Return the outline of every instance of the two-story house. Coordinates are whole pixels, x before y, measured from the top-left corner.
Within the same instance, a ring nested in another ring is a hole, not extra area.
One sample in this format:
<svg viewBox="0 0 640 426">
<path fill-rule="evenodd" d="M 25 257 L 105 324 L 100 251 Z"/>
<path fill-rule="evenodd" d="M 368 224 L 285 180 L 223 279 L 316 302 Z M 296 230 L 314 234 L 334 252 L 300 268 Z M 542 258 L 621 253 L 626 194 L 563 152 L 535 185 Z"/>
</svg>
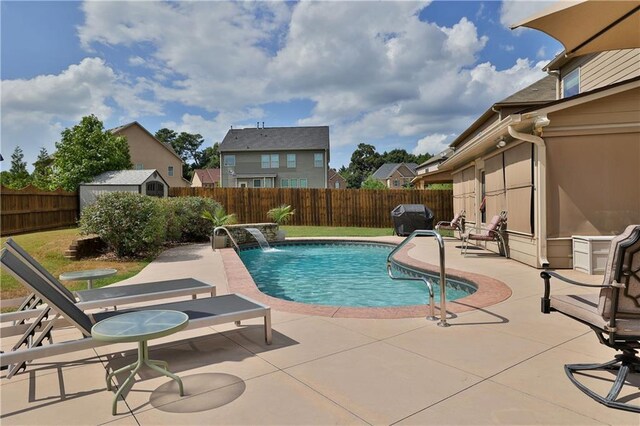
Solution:
<svg viewBox="0 0 640 426">
<path fill-rule="evenodd" d="M 291 188 L 328 188 L 329 143 L 329 126 L 301 127 L 279 127 L 267 128 L 262 127 L 229 130 L 219 147 L 221 170 L 221 187 L 268 188 L 272 187 Z"/>
<path fill-rule="evenodd" d="M 155 169 L 169 185 L 171 187 L 189 187 L 191 183 L 183 178 L 182 173 L 183 161 L 172 148 L 171 146 L 163 143 L 136 121 L 110 130 L 114 134 L 118 136 L 125 136 L 128 144 L 132 164 L 135 170 Z"/>
<path fill-rule="evenodd" d="M 536 267 L 572 268 L 572 236 L 608 236 L 620 233 L 628 224 L 640 222 L 640 48 L 602 52 L 568 58 L 561 54 L 544 68 L 555 81 L 555 100 L 493 115 L 487 112 L 487 120 L 479 119 L 452 143 L 453 154 L 439 165 L 439 171 L 450 170 L 453 177 L 454 211 L 466 210 L 467 225 L 479 227 L 503 209 L 509 212 L 506 235 L 511 257 Z M 490 244 L 487 248 L 498 250 Z"/>
<path fill-rule="evenodd" d="M 416 169 L 418 165 L 414 163 L 385 163 L 378 168 L 372 175 L 373 178 L 378 180 L 385 184 L 389 189 L 400 189 L 405 188 L 411 184 L 411 182 L 416 175 L 415 169 Z"/>
</svg>

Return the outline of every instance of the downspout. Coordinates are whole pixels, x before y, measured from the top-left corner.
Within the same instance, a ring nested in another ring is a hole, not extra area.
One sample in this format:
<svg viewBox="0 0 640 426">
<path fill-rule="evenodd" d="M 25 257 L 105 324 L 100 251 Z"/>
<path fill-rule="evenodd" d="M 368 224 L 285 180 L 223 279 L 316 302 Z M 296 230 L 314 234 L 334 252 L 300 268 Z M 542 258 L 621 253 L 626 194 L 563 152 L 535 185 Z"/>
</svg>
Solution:
<svg viewBox="0 0 640 426">
<path fill-rule="evenodd" d="M 542 128 L 550 124 L 550 120 L 545 116 L 538 116 L 534 122 L 534 134 L 522 133 L 516 130 L 513 124 L 508 126 L 508 132 L 513 138 L 534 144 L 537 148 L 535 151 L 536 155 L 534 160 L 536 165 L 536 191 L 535 198 L 537 206 L 537 213 L 534 219 L 534 224 L 535 232 L 538 237 L 537 252 L 539 267 L 545 268 L 549 266 L 549 262 L 547 258 L 547 241 L 546 182 L 546 146 L 544 140 L 536 134 L 542 134 Z"/>
</svg>

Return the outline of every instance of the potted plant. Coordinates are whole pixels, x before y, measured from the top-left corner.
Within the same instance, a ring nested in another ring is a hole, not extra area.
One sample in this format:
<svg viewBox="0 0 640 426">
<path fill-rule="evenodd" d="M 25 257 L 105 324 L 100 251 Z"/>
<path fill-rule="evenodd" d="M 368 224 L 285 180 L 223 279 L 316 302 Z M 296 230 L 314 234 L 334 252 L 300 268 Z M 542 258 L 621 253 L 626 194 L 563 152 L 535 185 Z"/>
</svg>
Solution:
<svg viewBox="0 0 640 426">
<path fill-rule="evenodd" d="M 225 210 L 221 205 L 215 208 L 213 213 L 207 210 L 203 211 L 202 215 L 201 217 L 210 221 L 215 229 L 217 227 L 228 225 L 236 223 L 236 218 L 235 214 L 226 214 Z M 212 249 L 217 249 L 226 247 L 227 243 L 227 235 L 217 235 L 213 234 L 211 238 Z"/>
<path fill-rule="evenodd" d="M 283 204 L 279 206 L 271 209 L 267 213 L 267 217 L 275 222 L 278 226 L 283 225 L 289 222 L 296 211 L 289 205 Z M 283 241 L 285 239 L 286 235 L 285 231 L 278 228 L 276 239 L 279 241 Z"/>
</svg>

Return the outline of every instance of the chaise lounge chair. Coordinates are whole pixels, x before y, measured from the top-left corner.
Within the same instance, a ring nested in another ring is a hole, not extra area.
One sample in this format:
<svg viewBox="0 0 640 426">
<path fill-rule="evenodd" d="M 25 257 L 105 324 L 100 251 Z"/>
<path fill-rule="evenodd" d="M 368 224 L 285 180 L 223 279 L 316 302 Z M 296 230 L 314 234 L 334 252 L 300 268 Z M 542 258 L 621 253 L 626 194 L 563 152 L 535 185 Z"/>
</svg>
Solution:
<svg viewBox="0 0 640 426">
<path fill-rule="evenodd" d="M 451 221 L 441 221 L 436 224 L 435 229 L 436 231 L 445 230 L 458 231 L 461 240 L 465 229 L 465 211 L 464 209 L 457 213 Z"/>
<path fill-rule="evenodd" d="M 237 294 L 233 294 L 119 310 L 86 314 L 71 300 L 58 291 L 54 286 L 29 267 L 11 251 L 4 249 L 0 255 L 0 262 L 5 269 L 20 282 L 32 291 L 48 305 L 40 316 L 31 324 L 20 339 L 22 343 L 13 347 L 11 351 L 0 354 L 0 366 L 10 366 L 7 379 L 26 366 L 28 361 L 109 344 L 91 338 L 91 328 L 95 323 L 110 317 L 133 311 L 158 309 L 182 311 L 189 316 L 189 322 L 185 330 L 211 326 L 254 318 L 264 318 L 265 343 L 271 344 L 272 338 L 270 307 L 264 305 Z M 52 343 L 51 332 L 59 317 L 63 317 L 80 331 L 82 335 L 81 339 Z M 49 314 L 55 316 L 45 324 L 43 320 Z M 49 340 L 50 344 L 43 345 L 45 339 Z"/>
<path fill-rule="evenodd" d="M 506 211 L 503 211 L 499 214 L 494 216 L 488 226 L 484 229 L 479 234 L 469 233 L 462 237 L 461 252 L 464 256 L 466 256 L 469 244 L 469 241 L 494 241 L 498 243 L 499 247 L 500 255 L 503 255 L 509 259 L 508 251 L 501 231 L 506 225 L 507 219 L 507 215 Z"/>
<path fill-rule="evenodd" d="M 542 313 L 559 312 L 590 327 L 596 334 L 600 343 L 622 353 L 615 356 L 615 360 L 602 364 L 565 364 L 565 372 L 573 384 L 594 400 L 609 407 L 640 413 L 640 405 L 633 405 L 618 396 L 630 374 L 640 375 L 640 359 L 637 352 L 640 347 L 640 225 L 629 225 L 622 234 L 613 239 L 602 285 L 590 285 L 570 280 L 550 271 L 541 272 L 545 287 L 544 295 L 541 301 Z M 618 373 L 607 396 L 602 396 L 593 391 L 575 378 L 575 373 L 594 371 L 597 370 Z M 600 288 L 599 294 L 583 295 L 566 295 L 550 296 L 550 281 L 552 277 L 576 286 Z M 631 385 L 637 389 L 638 383 Z"/>
<path fill-rule="evenodd" d="M 38 262 L 13 240 L 9 238 L 5 244 L 7 249 L 36 273 L 49 283 L 68 299 L 73 302 L 82 310 L 150 301 L 166 298 L 189 296 L 195 299 L 198 294 L 216 295 L 216 287 L 191 278 L 153 282 L 122 286 L 111 286 L 87 290 L 76 291 L 75 295 L 63 285 Z M 9 321 L 21 322 L 28 318 L 36 317 L 41 313 L 41 309 L 37 309 L 42 301 L 33 293 L 23 301 L 17 312 L 7 313 L 0 316 L 2 322 Z"/>
</svg>

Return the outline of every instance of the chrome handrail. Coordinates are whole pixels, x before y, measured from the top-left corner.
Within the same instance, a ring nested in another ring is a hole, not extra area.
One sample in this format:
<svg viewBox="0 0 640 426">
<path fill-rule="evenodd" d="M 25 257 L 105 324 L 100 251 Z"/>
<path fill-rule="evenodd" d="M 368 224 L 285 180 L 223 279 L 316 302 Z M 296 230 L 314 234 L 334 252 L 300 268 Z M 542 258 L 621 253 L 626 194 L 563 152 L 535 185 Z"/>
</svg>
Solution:
<svg viewBox="0 0 640 426">
<path fill-rule="evenodd" d="M 218 226 L 220 227 L 215 227 L 213 231 L 213 236 L 215 237 L 217 233 L 218 230 L 222 230 L 226 232 L 227 236 L 228 236 L 235 247 L 236 249 L 236 251 L 240 251 L 239 246 L 233 237 L 228 229 L 224 226 Z"/>
<path fill-rule="evenodd" d="M 424 278 L 416 278 L 394 277 L 391 268 L 392 264 L 391 260 L 394 254 L 398 251 L 416 236 L 434 236 L 438 242 L 439 250 L 440 276 L 440 320 L 437 325 L 443 327 L 448 327 L 449 325 L 446 320 L 446 285 L 445 262 L 444 240 L 438 232 L 431 230 L 416 230 L 409 235 L 404 241 L 395 247 L 387 257 L 387 271 L 390 277 L 395 280 L 423 280 L 429 289 L 430 305 L 430 315 L 427 319 L 435 320 L 434 309 L 434 302 L 433 289 L 430 283 Z"/>
</svg>

